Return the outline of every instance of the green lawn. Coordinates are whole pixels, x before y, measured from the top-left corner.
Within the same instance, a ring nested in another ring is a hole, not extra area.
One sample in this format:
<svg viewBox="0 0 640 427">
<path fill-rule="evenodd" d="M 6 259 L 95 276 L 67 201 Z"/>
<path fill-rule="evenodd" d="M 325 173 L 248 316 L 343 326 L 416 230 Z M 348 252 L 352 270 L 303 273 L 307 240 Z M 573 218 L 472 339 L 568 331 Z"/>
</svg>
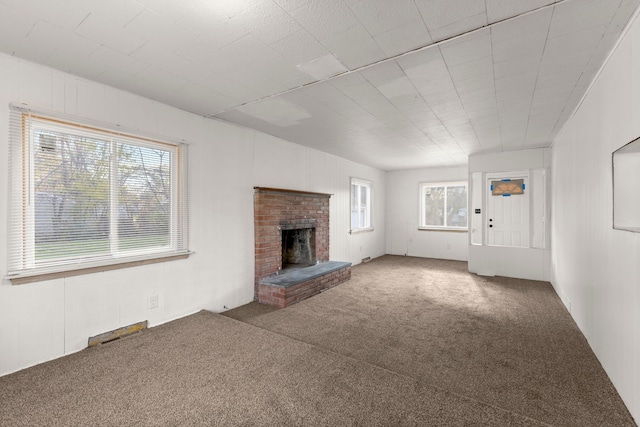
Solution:
<svg viewBox="0 0 640 427">
<path fill-rule="evenodd" d="M 35 249 L 35 257 L 36 261 L 49 260 L 60 258 L 70 258 L 82 256 L 103 255 L 109 254 L 110 248 L 110 242 L 108 238 L 103 239 L 81 240 L 59 241 L 55 242 L 37 243 Z M 169 244 L 169 237 L 166 235 L 154 236 L 139 236 L 120 238 L 118 242 L 118 249 L 122 251 L 134 249 L 151 248 L 155 248 L 161 246 L 165 246 Z"/>
</svg>

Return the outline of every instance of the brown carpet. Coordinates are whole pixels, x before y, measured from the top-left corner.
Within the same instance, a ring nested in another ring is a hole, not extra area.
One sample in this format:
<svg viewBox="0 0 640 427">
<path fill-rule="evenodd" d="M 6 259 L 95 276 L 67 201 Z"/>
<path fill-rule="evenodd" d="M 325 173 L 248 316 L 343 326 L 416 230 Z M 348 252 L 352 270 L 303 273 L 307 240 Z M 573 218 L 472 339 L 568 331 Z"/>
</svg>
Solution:
<svg viewBox="0 0 640 427">
<path fill-rule="evenodd" d="M 351 281 L 282 311 L 252 303 L 221 315 L 203 312 L 125 338 L 0 378 L 0 425 L 7 425 L 363 425 L 634 425 L 631 417 L 582 336 L 548 283 L 499 278 L 482 278 L 466 273 L 466 263 L 388 256 L 354 267 Z"/>
</svg>

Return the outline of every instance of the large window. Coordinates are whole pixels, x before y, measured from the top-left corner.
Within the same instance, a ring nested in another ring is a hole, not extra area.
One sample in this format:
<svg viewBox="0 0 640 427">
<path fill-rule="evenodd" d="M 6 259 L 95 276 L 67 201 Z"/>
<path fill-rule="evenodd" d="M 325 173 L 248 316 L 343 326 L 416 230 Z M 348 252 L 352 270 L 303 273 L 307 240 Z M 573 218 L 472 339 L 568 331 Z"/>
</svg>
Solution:
<svg viewBox="0 0 640 427">
<path fill-rule="evenodd" d="M 372 186 L 371 182 L 355 178 L 351 178 L 351 232 L 365 231 L 373 229 L 372 222 L 372 217 L 371 213 L 372 209 Z"/>
<path fill-rule="evenodd" d="M 424 183 L 420 185 L 420 222 L 419 227 L 425 229 L 462 230 L 467 230 L 467 188 L 468 186 L 466 182 L 448 182 L 446 183 Z"/>
<path fill-rule="evenodd" d="M 186 229 L 185 188 L 182 146 L 70 122 L 14 108 L 11 113 L 11 205 L 9 263 L 9 278 L 15 278 L 172 256 L 186 253 Z"/>
</svg>

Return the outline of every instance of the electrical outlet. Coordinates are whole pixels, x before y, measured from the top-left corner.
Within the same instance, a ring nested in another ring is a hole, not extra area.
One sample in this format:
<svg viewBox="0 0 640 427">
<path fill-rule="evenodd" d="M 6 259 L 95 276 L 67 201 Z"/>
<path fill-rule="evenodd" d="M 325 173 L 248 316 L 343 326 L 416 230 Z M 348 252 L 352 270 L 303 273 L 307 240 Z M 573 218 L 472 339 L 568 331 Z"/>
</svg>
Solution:
<svg viewBox="0 0 640 427">
<path fill-rule="evenodd" d="M 158 307 L 159 306 L 159 302 L 158 295 L 152 295 L 154 296 L 150 296 L 149 299 L 148 303 L 149 309 L 154 309 Z"/>
</svg>

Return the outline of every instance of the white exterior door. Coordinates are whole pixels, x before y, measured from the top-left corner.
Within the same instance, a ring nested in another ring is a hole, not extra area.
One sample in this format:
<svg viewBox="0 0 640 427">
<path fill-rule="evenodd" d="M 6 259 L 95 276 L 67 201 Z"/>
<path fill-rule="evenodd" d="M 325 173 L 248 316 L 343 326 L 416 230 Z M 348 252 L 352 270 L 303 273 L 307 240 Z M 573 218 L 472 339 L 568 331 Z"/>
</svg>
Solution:
<svg viewBox="0 0 640 427">
<path fill-rule="evenodd" d="M 487 216 L 486 233 L 488 245 L 516 247 L 529 247 L 529 199 L 528 176 L 504 174 L 498 177 L 488 177 L 487 190 Z"/>
</svg>

